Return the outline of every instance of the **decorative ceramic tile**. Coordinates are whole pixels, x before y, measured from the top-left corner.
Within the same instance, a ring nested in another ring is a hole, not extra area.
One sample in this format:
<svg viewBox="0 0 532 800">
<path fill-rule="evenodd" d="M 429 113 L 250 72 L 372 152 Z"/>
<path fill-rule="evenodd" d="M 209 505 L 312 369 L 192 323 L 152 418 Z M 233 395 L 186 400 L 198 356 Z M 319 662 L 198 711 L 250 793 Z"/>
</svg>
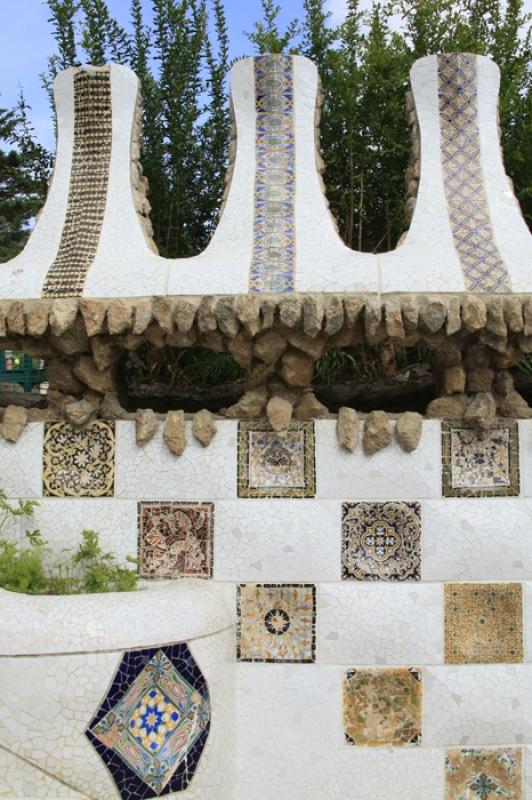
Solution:
<svg viewBox="0 0 532 800">
<path fill-rule="evenodd" d="M 138 507 L 138 547 L 140 576 L 148 578 L 204 577 L 212 577 L 213 523 L 214 504 L 209 502 L 202 503 L 178 502 L 139 502 Z"/>
<path fill-rule="evenodd" d="M 112 113 L 110 73 L 108 68 L 86 70 L 82 68 L 74 72 L 74 140 L 69 193 L 66 214 L 58 252 L 45 280 L 43 290 L 43 297 L 78 297 L 82 294 L 86 277 L 97 251 L 106 204 L 112 141 Z"/>
<path fill-rule="evenodd" d="M 442 165 L 445 191 L 454 243 L 461 264 L 467 292 L 511 292 L 509 275 L 496 244 L 490 218 L 486 191 L 483 179 L 477 106 L 477 94 L 476 55 L 462 53 L 438 55 L 438 75 Z"/>
<path fill-rule="evenodd" d="M 254 227 L 254 240 L 250 276 L 250 292 L 289 292 L 294 290 L 295 240 L 294 215 L 295 193 L 295 145 L 293 91 L 293 64 L 291 55 L 261 55 L 254 59 L 256 107 Z"/>
<path fill-rule="evenodd" d="M 237 589 L 237 658 L 241 661 L 280 662 L 313 662 L 315 658 L 316 587 L 311 584 L 242 584 Z"/>
<path fill-rule="evenodd" d="M 510 800 L 523 800 L 522 787 L 523 776 L 522 763 L 522 752 L 520 748 L 507 748 L 490 749 L 454 748 L 446 750 L 445 769 L 445 800 L 496 800 L 501 797 Z"/>
<path fill-rule="evenodd" d="M 400 667 L 398 668 L 370 668 L 349 670 L 345 676 L 343 696 L 345 740 L 352 745 L 375 746 L 390 745 L 395 746 L 416 745 L 421 743 L 422 713 L 422 675 L 419 669 Z"/>
<path fill-rule="evenodd" d="M 183 790 L 191 781 L 207 739 L 210 723 L 209 692 L 204 678 L 187 645 L 177 644 L 164 647 L 125 652 L 107 694 L 85 733 L 112 775 L 123 800 L 141 800 Z"/>
<path fill-rule="evenodd" d="M 521 583 L 457 583 L 445 585 L 445 662 L 458 664 L 471 663 L 519 663 L 523 661 L 523 630 L 522 587 Z"/>
<path fill-rule="evenodd" d="M 444 496 L 511 496 L 519 494 L 518 426 L 515 421 L 499 420 L 483 439 L 479 437 L 473 425 L 464 421 L 442 421 L 442 458 L 443 492 Z"/>
<path fill-rule="evenodd" d="M 81 428 L 75 428 L 66 422 L 46 423 L 43 450 L 43 476 L 44 492 L 45 496 L 93 497 L 112 496 L 114 487 L 115 434 L 114 423 L 96 420 Z"/>
<path fill-rule="evenodd" d="M 240 422 L 239 427 L 238 454 L 238 496 L 243 497 L 313 497 L 315 493 L 315 467 L 314 422 L 293 422 L 286 436 L 282 436 L 272 430 L 267 422 Z"/>
<path fill-rule="evenodd" d="M 342 503 L 342 579 L 399 581 L 412 580 L 420 580 L 421 548 L 421 511 L 420 504 L 415 502 L 392 502 L 366 502 Z"/>
</svg>

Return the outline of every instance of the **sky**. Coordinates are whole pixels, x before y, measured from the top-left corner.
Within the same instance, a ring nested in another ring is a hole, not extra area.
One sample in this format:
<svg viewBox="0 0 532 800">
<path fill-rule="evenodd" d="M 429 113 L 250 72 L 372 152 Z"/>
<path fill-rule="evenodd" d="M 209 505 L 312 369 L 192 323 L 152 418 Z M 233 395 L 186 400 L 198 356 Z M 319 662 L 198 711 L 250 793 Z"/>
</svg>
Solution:
<svg viewBox="0 0 532 800">
<path fill-rule="evenodd" d="M 48 20 L 49 12 L 43 0 L 0 0 L 0 106 L 9 108 L 15 106 L 21 86 L 31 108 L 30 117 L 39 140 L 52 150 L 54 143 L 53 127 L 47 96 L 39 81 L 39 75 L 46 71 L 48 58 L 55 49 Z M 243 33 L 252 30 L 253 22 L 261 16 L 260 0 L 225 0 L 225 4 L 229 30 L 232 57 L 252 52 L 251 45 Z M 302 16 L 302 0 L 276 0 L 282 8 L 280 20 L 281 29 L 292 17 Z M 110 11 L 124 25 L 128 20 L 130 0 L 107 0 Z M 327 6 L 332 14 L 332 22 L 342 22 L 346 12 L 346 0 L 327 0 Z M 525 7 L 532 13 L 532 0 L 526 0 Z M 372 0 L 363 0 L 361 7 L 369 7 Z M 151 7 L 151 0 L 142 0 L 147 10 Z"/>
</svg>

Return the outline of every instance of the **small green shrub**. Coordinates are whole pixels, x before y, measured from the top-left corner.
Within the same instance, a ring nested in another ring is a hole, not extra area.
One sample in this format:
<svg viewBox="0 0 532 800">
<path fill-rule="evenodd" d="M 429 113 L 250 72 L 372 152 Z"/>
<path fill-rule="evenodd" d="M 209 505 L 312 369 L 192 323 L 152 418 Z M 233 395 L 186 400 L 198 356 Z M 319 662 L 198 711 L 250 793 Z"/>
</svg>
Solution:
<svg viewBox="0 0 532 800">
<path fill-rule="evenodd" d="M 134 591 L 137 587 L 138 579 L 137 571 L 118 564 L 113 554 L 104 551 L 100 545 L 98 533 L 89 529 L 81 532 L 82 539 L 76 552 L 67 551 L 64 560 L 53 562 L 50 549 L 38 530 L 26 530 L 24 546 L 16 540 L 19 536 L 16 526 L 18 519 L 31 517 L 38 502 L 33 500 L 25 501 L 19 500 L 16 505 L 9 504 L 4 491 L 0 490 L 0 588 L 31 594 L 68 594 Z"/>
</svg>

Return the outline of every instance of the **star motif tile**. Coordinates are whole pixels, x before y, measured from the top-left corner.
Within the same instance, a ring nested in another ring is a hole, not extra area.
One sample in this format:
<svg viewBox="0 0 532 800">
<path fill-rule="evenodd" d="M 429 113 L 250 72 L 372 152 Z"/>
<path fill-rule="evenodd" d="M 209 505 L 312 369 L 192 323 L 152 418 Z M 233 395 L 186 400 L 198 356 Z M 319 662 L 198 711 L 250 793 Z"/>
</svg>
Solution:
<svg viewBox="0 0 532 800">
<path fill-rule="evenodd" d="M 45 429 L 43 449 L 43 490 L 45 496 L 68 497 L 93 497 L 114 496 L 115 440 L 114 423 L 96 420 L 81 428 L 76 428 L 65 422 L 45 423 Z"/>
<path fill-rule="evenodd" d="M 421 556 L 421 508 L 418 502 L 389 502 L 347 502 L 342 504 L 342 579 L 398 581 L 420 580 Z"/>
<path fill-rule="evenodd" d="M 139 572 L 141 576 L 147 578 L 212 577 L 213 531 L 214 503 L 209 502 L 139 502 L 138 507 L 138 542 Z"/>
<path fill-rule="evenodd" d="M 398 746 L 417 745 L 421 743 L 422 729 L 422 674 L 420 670 L 406 667 L 388 668 L 376 668 L 350 669 L 344 678 L 343 697 L 343 709 L 345 738 L 348 744 L 360 746 Z"/>
<path fill-rule="evenodd" d="M 192 779 L 208 736 L 210 723 L 209 693 L 205 680 L 187 645 L 179 644 L 156 648 L 125 652 L 110 688 L 99 709 L 86 730 L 86 735 L 109 770 L 122 800 L 142 800 L 184 790 Z"/>
<path fill-rule="evenodd" d="M 237 589 L 237 657 L 239 661 L 266 662 L 295 662 L 308 663 L 315 661 L 315 639 L 316 597 L 315 586 L 310 584 L 242 584 Z"/>
<path fill-rule="evenodd" d="M 446 750 L 445 769 L 445 800 L 496 800 L 501 797 L 507 800 L 523 800 L 522 784 L 523 778 L 522 752 L 520 748 L 505 747 L 503 748 L 451 748 Z"/>
<path fill-rule="evenodd" d="M 445 662 L 455 664 L 480 663 L 519 663 L 523 661 L 523 628 L 522 585 L 518 583 L 456 583 L 444 585 L 445 609 Z"/>
<path fill-rule="evenodd" d="M 479 496 L 513 496 L 519 494 L 519 475 L 518 430 L 516 421 L 501 420 L 480 439 L 473 425 L 464 421 L 442 422 L 442 439 L 443 495 L 468 497 Z"/>
<path fill-rule="evenodd" d="M 314 497 L 315 490 L 314 422 L 293 422 L 285 437 L 273 431 L 267 422 L 239 422 L 238 466 L 238 496 L 243 497 Z"/>
</svg>

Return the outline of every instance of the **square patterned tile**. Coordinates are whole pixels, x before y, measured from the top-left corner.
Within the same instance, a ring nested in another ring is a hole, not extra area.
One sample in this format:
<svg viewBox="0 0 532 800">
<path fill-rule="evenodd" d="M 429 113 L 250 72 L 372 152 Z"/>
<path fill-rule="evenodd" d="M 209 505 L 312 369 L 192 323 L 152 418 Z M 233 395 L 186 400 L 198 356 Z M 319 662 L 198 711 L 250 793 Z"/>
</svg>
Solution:
<svg viewBox="0 0 532 800">
<path fill-rule="evenodd" d="M 210 502 L 139 502 L 138 507 L 138 551 L 140 576 L 148 578 L 212 577 L 213 547 L 213 526 L 214 504 Z"/>
<path fill-rule="evenodd" d="M 313 497 L 315 493 L 315 442 L 313 422 L 293 422 L 285 438 L 273 431 L 267 422 L 239 422 L 238 457 L 238 496 L 243 497 Z"/>
<path fill-rule="evenodd" d="M 399 667 L 397 668 L 365 668 L 348 670 L 344 682 L 343 701 L 345 738 L 349 744 L 363 746 L 400 746 L 420 744 L 422 732 L 422 672 L 416 668 Z"/>
<path fill-rule="evenodd" d="M 96 420 L 81 428 L 76 428 L 65 422 L 45 423 L 43 450 L 43 490 L 45 496 L 70 497 L 93 497 L 114 496 L 115 448 L 115 434 L 114 423 Z"/>
<path fill-rule="evenodd" d="M 474 663 L 519 663 L 523 661 L 523 630 L 522 585 L 518 583 L 458 583 L 445 585 L 445 662 L 457 664 Z"/>
<path fill-rule="evenodd" d="M 237 658 L 241 661 L 309 663 L 315 661 L 316 591 L 313 584 L 242 584 L 237 589 Z"/>
<path fill-rule="evenodd" d="M 446 750 L 445 769 L 445 800 L 495 800 L 500 797 L 509 800 L 523 800 L 522 784 L 523 780 L 522 753 L 521 748 L 454 748 Z"/>
<path fill-rule="evenodd" d="M 342 505 L 342 579 L 398 581 L 420 580 L 421 550 L 421 508 L 418 502 L 347 502 Z"/>
<path fill-rule="evenodd" d="M 469 423 L 462 421 L 442 421 L 442 437 L 443 495 L 471 497 L 476 496 L 513 496 L 519 494 L 518 428 L 516 421 L 500 420 L 483 438 L 479 438 L 473 426 Z"/>
</svg>

